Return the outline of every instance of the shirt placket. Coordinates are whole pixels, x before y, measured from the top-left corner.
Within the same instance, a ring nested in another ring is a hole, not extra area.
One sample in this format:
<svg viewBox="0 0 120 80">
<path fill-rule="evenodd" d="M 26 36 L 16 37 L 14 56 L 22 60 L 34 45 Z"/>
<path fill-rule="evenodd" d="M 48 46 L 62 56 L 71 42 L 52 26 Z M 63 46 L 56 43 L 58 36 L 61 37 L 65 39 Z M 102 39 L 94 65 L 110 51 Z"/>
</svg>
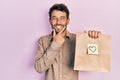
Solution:
<svg viewBox="0 0 120 80">
<path fill-rule="evenodd" d="M 64 80 L 62 78 L 63 73 L 62 75 L 62 61 L 63 57 L 62 59 L 63 49 L 61 47 L 60 56 L 60 67 L 59 65 L 60 69 L 59 67 L 60 71 L 60 76 L 59 74 L 60 80 Z"/>
</svg>

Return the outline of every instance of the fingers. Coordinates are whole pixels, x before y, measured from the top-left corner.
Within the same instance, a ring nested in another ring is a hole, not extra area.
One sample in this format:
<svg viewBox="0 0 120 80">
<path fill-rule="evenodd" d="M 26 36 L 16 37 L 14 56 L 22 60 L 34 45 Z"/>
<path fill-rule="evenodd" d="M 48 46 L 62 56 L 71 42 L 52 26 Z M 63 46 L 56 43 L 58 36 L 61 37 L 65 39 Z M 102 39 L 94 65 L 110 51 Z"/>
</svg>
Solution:
<svg viewBox="0 0 120 80">
<path fill-rule="evenodd" d="M 59 34 L 63 33 L 66 29 L 66 27 L 65 27 L 57 34 Z"/>
<path fill-rule="evenodd" d="M 101 33 L 99 30 L 97 34 L 98 36 L 98 38 L 101 34 Z"/>
<path fill-rule="evenodd" d="M 101 32 L 99 31 L 92 30 L 91 32 L 89 29 L 88 33 L 89 37 L 94 38 L 98 38 L 101 34 Z"/>
<path fill-rule="evenodd" d="M 53 33 L 52 31 L 53 35 L 54 38 L 56 34 L 56 33 L 55 29 L 53 29 Z"/>
<path fill-rule="evenodd" d="M 57 34 L 60 35 L 63 37 L 65 36 L 67 31 L 66 32 L 66 27 L 65 27 Z"/>
<path fill-rule="evenodd" d="M 52 30 L 52 34 L 54 38 L 56 35 L 60 35 L 64 37 L 67 31 L 66 32 L 66 27 L 65 27 L 58 33 L 56 33 L 55 29 Z"/>
<path fill-rule="evenodd" d="M 63 44 L 64 40 L 65 41 L 64 37 L 66 32 L 65 29 L 66 28 L 62 29 L 59 33 L 56 33 L 55 29 L 53 29 L 53 41 L 54 41 L 60 44 Z"/>
</svg>

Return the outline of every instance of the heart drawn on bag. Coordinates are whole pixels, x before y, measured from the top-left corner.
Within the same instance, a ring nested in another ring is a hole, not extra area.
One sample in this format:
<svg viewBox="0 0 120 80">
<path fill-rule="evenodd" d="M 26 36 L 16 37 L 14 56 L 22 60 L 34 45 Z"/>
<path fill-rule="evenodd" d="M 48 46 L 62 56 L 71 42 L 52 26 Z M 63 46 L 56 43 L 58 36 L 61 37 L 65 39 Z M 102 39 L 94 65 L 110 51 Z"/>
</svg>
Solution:
<svg viewBox="0 0 120 80">
<path fill-rule="evenodd" d="M 89 46 L 89 50 L 94 53 L 96 50 L 97 49 L 96 46 Z"/>
</svg>

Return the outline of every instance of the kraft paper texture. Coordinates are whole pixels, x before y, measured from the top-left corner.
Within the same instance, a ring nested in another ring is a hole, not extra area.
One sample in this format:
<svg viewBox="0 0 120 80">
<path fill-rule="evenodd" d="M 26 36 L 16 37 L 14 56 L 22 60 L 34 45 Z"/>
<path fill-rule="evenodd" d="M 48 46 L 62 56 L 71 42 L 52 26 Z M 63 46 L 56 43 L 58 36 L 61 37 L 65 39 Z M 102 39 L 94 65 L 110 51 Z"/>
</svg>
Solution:
<svg viewBox="0 0 120 80">
<path fill-rule="evenodd" d="M 90 38 L 87 33 L 80 33 L 80 32 L 76 34 L 76 44 L 75 59 L 74 66 L 74 70 L 90 71 L 103 72 L 109 72 L 110 70 L 110 60 L 111 44 L 111 36 L 107 35 L 100 35 L 100 37 L 96 39 Z M 98 47 L 98 54 L 88 54 L 88 50 L 87 45 L 90 44 L 96 44 Z"/>
</svg>

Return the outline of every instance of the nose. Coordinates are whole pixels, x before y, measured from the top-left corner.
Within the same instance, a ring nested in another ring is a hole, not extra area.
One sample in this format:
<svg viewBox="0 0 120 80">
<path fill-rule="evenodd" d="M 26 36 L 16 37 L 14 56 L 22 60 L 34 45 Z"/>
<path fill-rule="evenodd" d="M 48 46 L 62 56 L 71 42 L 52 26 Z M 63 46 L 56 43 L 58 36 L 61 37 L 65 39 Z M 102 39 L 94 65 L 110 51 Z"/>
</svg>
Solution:
<svg viewBox="0 0 120 80">
<path fill-rule="evenodd" d="M 60 24 L 60 19 L 57 19 L 56 23 L 57 21 L 57 24 Z"/>
</svg>

